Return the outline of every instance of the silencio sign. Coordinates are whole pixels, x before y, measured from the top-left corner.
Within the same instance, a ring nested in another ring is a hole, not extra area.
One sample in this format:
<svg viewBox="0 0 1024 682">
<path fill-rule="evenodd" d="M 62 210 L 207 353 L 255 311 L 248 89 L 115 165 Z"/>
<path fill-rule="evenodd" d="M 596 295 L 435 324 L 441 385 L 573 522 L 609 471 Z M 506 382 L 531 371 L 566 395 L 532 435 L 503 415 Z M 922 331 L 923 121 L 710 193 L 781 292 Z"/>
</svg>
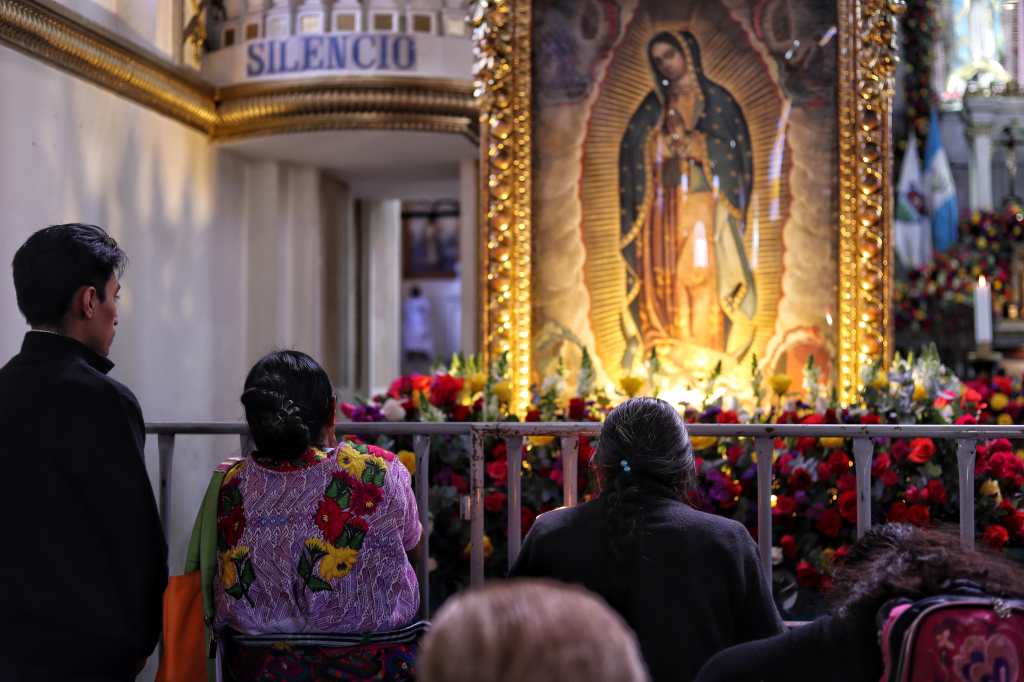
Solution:
<svg viewBox="0 0 1024 682">
<path fill-rule="evenodd" d="M 406 72 L 415 70 L 417 65 L 416 42 L 412 36 L 400 34 L 332 34 L 299 36 L 250 42 L 247 47 L 246 77 L 253 78 L 310 71 L 328 71 L 351 72 L 386 71 Z"/>
</svg>

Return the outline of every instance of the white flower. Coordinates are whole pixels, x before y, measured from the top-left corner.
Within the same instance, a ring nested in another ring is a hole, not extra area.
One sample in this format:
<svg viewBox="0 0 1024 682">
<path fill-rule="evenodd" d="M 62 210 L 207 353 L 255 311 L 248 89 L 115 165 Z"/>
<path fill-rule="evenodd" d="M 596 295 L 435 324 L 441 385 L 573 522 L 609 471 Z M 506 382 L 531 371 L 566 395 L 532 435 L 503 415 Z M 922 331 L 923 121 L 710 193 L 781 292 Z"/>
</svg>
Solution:
<svg viewBox="0 0 1024 682">
<path fill-rule="evenodd" d="M 390 397 L 383 405 L 381 408 L 381 412 L 387 421 L 401 421 L 405 419 L 406 415 L 406 411 L 400 402 Z"/>
<path fill-rule="evenodd" d="M 783 551 L 781 547 L 777 547 L 773 546 L 771 552 L 772 560 L 772 564 L 776 566 L 782 563 L 783 559 Z"/>
<path fill-rule="evenodd" d="M 561 396 L 565 389 L 565 382 L 563 377 L 558 374 L 554 374 L 544 379 L 541 390 L 541 394 L 544 395 L 553 392 L 555 396 Z"/>
</svg>

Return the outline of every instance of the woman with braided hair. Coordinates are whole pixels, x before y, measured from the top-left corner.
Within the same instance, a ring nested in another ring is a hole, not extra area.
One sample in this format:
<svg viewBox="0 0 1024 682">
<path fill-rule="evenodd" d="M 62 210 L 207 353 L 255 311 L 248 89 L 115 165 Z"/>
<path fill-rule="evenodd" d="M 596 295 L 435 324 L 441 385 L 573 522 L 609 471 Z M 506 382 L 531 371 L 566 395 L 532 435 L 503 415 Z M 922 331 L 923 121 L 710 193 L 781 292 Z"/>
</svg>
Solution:
<svg viewBox="0 0 1024 682">
<path fill-rule="evenodd" d="M 214 629 L 229 680 L 313 679 L 302 674 L 316 672 L 316 679 L 412 680 L 416 640 L 422 629 L 415 621 L 419 605 L 418 579 L 407 555 L 420 541 L 421 526 L 408 472 L 398 458 L 381 448 L 335 439 L 335 400 L 329 376 L 312 357 L 296 351 L 276 351 L 262 358 L 249 372 L 241 399 L 256 450 L 225 470 L 217 501 L 217 563 L 213 581 Z"/>
<path fill-rule="evenodd" d="M 691 680 L 711 655 L 733 644 L 778 634 L 783 628 L 758 561 L 756 546 L 745 528 L 738 522 L 698 511 L 685 502 L 696 477 L 693 454 L 686 427 L 676 410 L 665 401 L 644 397 L 628 400 L 610 412 L 602 428 L 594 464 L 600 488 L 598 498 L 574 508 L 557 510 L 538 517 L 511 572 L 513 576 L 546 577 L 579 584 L 603 597 L 635 631 L 653 681 Z"/>
</svg>

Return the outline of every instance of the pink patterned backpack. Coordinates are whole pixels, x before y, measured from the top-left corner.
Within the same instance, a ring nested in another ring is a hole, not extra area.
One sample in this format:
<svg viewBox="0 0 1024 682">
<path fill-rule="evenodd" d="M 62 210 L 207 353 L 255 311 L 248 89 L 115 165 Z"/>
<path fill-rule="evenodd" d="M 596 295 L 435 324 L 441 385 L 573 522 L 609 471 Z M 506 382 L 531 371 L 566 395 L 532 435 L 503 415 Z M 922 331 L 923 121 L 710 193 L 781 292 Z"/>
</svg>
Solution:
<svg viewBox="0 0 1024 682">
<path fill-rule="evenodd" d="M 880 638 L 884 668 L 881 682 L 1024 682 L 1024 600 L 995 598 L 986 594 L 972 584 L 961 582 L 949 594 L 925 598 L 917 601 L 897 600 L 885 604 L 878 615 L 882 624 Z"/>
</svg>

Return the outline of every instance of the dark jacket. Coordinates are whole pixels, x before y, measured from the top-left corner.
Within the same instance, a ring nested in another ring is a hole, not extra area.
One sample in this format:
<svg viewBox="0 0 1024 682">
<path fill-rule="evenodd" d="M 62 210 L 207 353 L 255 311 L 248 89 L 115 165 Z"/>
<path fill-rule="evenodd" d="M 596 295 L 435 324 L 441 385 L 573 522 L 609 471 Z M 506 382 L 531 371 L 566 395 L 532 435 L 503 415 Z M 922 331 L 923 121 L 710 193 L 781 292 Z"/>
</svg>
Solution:
<svg viewBox="0 0 1024 682">
<path fill-rule="evenodd" d="M 0 680 L 130 680 L 141 662 L 153 651 L 160 635 L 162 594 L 167 581 L 167 548 L 143 457 L 144 425 L 139 405 L 130 390 L 106 375 L 114 365 L 71 338 L 40 332 L 27 333 L 21 351 L 0 370 L 0 520 L 5 548 L 0 565 Z"/>
<path fill-rule="evenodd" d="M 713 654 L 731 645 L 780 633 L 783 627 L 758 561 L 757 549 L 747 530 L 735 521 L 707 514 L 672 499 L 652 497 L 636 532 L 634 550 L 620 561 L 612 560 L 607 541 L 604 501 L 600 498 L 574 508 L 554 511 L 538 517 L 511 572 L 512 576 L 548 577 L 581 585 L 603 597 L 635 631 L 654 682 L 691 680 Z"/>
</svg>

